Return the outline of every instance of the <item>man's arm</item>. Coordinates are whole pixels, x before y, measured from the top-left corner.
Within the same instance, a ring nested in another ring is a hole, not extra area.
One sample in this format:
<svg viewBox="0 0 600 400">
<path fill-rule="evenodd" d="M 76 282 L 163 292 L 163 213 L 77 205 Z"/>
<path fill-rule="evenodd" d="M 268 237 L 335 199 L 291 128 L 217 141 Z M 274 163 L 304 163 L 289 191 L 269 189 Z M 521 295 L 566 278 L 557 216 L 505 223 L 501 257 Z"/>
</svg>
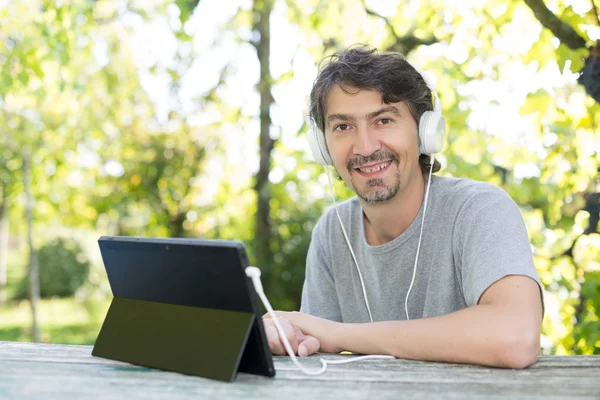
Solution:
<svg viewBox="0 0 600 400">
<path fill-rule="evenodd" d="M 307 337 L 316 338 L 305 342 L 306 350 L 302 349 L 302 356 L 318 351 L 333 352 L 344 350 L 365 354 L 389 354 L 398 358 L 474 364 L 511 368 L 524 368 L 536 362 L 539 353 L 542 310 L 539 285 L 532 279 L 524 276 L 507 276 L 494 283 L 485 291 L 477 305 L 444 316 L 405 321 L 385 321 L 372 323 L 352 324 L 339 323 L 300 313 L 279 313 L 281 317 L 287 319 Z M 270 337 L 270 342 L 277 342 L 275 338 Z"/>
</svg>

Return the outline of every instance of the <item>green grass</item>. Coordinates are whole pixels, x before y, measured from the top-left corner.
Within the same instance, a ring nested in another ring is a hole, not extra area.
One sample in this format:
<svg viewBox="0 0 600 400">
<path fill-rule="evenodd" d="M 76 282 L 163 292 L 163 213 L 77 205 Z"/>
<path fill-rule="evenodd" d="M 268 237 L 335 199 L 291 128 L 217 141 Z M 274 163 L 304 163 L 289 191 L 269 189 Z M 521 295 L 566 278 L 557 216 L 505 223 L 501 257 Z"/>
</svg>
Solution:
<svg viewBox="0 0 600 400">
<path fill-rule="evenodd" d="M 75 297 L 46 299 L 40 302 L 38 314 L 42 342 L 61 344 L 94 344 L 109 306 L 111 294 L 104 271 L 97 244 L 98 233 L 72 229 L 63 227 L 38 225 L 35 237 L 38 249 L 46 242 L 58 236 L 77 239 L 80 244 L 84 246 L 86 254 L 92 262 L 89 280 Z M 31 325 L 32 321 L 30 303 L 26 300 L 20 301 L 12 300 L 4 307 L 0 306 L 0 341 L 15 341 L 28 342 L 32 341 Z M 14 299 L 27 273 L 29 256 L 25 238 L 16 234 L 12 237 L 17 245 L 8 250 L 7 286 L 6 293 L 8 299 Z M 78 300 L 82 298 L 91 299 L 86 301 Z"/>
<path fill-rule="evenodd" d="M 38 314 L 42 342 L 60 344 L 94 344 L 111 300 L 91 302 L 81 302 L 71 298 L 63 299 L 47 299 L 40 302 Z M 26 301 L 9 303 L 5 308 L 0 308 L 0 341 L 13 341 L 28 342 L 32 341 L 31 327 L 32 323 L 30 303 Z"/>
</svg>

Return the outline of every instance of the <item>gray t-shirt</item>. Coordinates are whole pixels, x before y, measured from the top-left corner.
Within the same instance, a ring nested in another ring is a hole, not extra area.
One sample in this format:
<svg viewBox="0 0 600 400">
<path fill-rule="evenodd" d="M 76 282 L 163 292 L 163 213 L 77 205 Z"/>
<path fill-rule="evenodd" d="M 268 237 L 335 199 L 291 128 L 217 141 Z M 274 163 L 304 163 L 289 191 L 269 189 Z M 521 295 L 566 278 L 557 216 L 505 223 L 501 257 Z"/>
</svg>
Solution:
<svg viewBox="0 0 600 400">
<path fill-rule="evenodd" d="M 519 208 L 506 192 L 494 185 L 473 180 L 433 176 L 432 181 L 415 281 L 409 298 L 408 311 L 411 319 L 443 315 L 477 304 L 484 291 L 495 282 L 508 275 L 523 275 L 531 277 L 541 286 L 533 261 L 529 240 Z M 319 220 L 313 231 L 307 258 L 306 275 L 302 295 L 301 312 L 340 322 L 370 322 L 356 266 L 344 238 L 335 210 L 330 208 Z M 337 207 L 360 267 L 374 321 L 389 320 L 405 320 L 405 298 L 411 281 L 422 219 L 423 205 L 415 219 L 406 231 L 388 243 L 377 246 L 367 244 L 364 231 L 363 213 L 359 200 L 355 197 L 341 203 Z"/>
</svg>

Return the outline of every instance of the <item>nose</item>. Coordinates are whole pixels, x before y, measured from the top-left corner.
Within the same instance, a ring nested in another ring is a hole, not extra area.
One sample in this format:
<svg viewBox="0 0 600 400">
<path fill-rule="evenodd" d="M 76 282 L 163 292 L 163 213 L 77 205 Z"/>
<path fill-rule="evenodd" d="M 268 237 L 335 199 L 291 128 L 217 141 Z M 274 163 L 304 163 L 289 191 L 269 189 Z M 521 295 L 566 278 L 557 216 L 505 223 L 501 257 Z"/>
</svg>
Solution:
<svg viewBox="0 0 600 400">
<path fill-rule="evenodd" d="M 381 149 L 382 146 L 380 140 L 376 137 L 375 133 L 368 129 L 368 126 L 357 127 L 357 135 L 356 133 L 353 149 L 354 154 L 359 155 L 366 157 Z"/>
</svg>

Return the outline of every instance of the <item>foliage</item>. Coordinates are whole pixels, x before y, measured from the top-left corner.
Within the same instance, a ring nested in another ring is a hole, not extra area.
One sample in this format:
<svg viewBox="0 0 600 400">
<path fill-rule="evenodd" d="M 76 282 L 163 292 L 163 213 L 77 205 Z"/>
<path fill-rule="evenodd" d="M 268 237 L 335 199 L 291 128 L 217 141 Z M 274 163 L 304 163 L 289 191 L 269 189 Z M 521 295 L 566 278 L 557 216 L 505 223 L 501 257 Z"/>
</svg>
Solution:
<svg viewBox="0 0 600 400">
<path fill-rule="evenodd" d="M 256 261 L 254 226 L 257 196 L 252 179 L 258 168 L 259 101 L 256 86 L 259 79 L 258 60 L 252 44 L 257 44 L 251 2 L 219 2 L 211 0 L 97 1 L 37 2 L 12 1 L 0 10 L 0 186 L 10 203 L 11 233 L 16 237 L 23 235 L 22 149 L 32 151 L 37 223 L 73 228 L 82 226 L 102 234 L 203 237 L 244 240 L 252 262 Z M 572 49 L 543 27 L 525 1 L 489 0 L 485 2 L 338 0 L 276 1 L 271 17 L 271 79 L 273 99 L 271 135 L 278 140 L 271 157 L 269 250 L 273 255 L 263 284 L 276 309 L 298 309 L 304 273 L 304 262 L 312 228 L 325 208 L 330 205 L 324 170 L 308 161 L 304 121 L 306 97 L 320 58 L 357 41 L 403 52 L 434 77 L 449 129 L 447 145 L 440 157 L 446 174 L 488 181 L 503 187 L 520 205 L 534 251 L 535 262 L 546 291 L 546 316 L 543 327 L 545 352 L 563 354 L 599 352 L 600 279 L 597 194 L 600 190 L 600 107 L 576 81 L 589 51 L 585 48 Z M 549 9 L 589 44 L 600 32 L 590 1 L 547 1 Z M 155 36 L 141 36 L 140 31 L 152 31 L 165 22 L 169 32 L 159 34 L 170 46 L 155 49 L 146 42 L 159 39 Z M 353 194 L 338 182 L 333 187 L 340 200 Z"/>
<path fill-rule="evenodd" d="M 42 298 L 59 297 L 68 297 L 73 296 L 76 292 L 86 281 L 88 277 L 90 267 L 90 263 L 87 258 L 80 245 L 73 239 L 56 238 L 39 249 L 38 254 L 40 265 L 40 293 Z M 27 293 L 29 289 L 29 279 L 26 275 L 22 282 L 20 291 L 16 296 L 17 299 L 24 299 L 28 297 Z"/>
</svg>

